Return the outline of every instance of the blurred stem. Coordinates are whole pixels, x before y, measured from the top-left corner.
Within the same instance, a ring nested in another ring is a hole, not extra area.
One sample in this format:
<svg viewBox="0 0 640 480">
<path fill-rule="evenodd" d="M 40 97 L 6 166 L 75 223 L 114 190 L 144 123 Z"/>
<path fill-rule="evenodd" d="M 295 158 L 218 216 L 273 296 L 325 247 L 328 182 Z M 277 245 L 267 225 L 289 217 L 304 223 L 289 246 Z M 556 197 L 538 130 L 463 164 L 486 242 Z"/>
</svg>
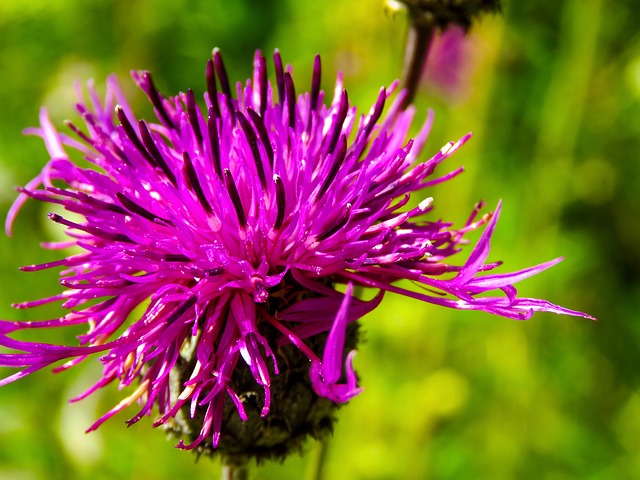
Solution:
<svg viewBox="0 0 640 480">
<path fill-rule="evenodd" d="M 317 450 L 314 466 L 310 479 L 313 480 L 322 480 L 324 477 L 324 468 L 327 456 L 328 446 L 329 443 L 327 438 L 323 438 L 318 442 L 319 446 Z"/>
<path fill-rule="evenodd" d="M 246 464 L 241 465 L 223 465 L 222 472 L 222 480 L 248 480 L 248 468 Z"/>
<path fill-rule="evenodd" d="M 409 14 L 410 24 L 406 43 L 402 79 L 402 86 L 409 92 L 401 107 L 405 108 L 412 103 L 415 97 L 419 81 L 421 77 L 435 30 L 433 23 L 427 22 L 410 12 Z"/>
</svg>

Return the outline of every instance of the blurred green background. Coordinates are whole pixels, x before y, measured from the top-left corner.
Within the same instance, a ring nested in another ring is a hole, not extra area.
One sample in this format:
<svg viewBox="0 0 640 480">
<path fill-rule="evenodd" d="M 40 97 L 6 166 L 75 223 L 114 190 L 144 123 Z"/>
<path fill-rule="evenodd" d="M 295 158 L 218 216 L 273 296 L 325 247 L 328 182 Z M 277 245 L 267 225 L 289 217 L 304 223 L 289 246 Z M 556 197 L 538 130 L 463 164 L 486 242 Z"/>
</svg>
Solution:
<svg viewBox="0 0 640 480">
<path fill-rule="evenodd" d="M 528 322 L 515 322 L 485 314 L 444 310 L 388 295 L 383 307 L 363 320 L 367 336 L 355 361 L 365 392 L 345 406 L 326 454 L 326 479 L 584 479 L 595 480 L 640 478 L 640 393 L 638 389 L 640 234 L 640 13 L 635 0 L 621 0 L 612 5 L 602 0 L 507 1 L 504 16 L 488 17 L 475 26 L 468 37 L 461 83 L 454 92 L 425 80 L 417 101 L 419 120 L 429 106 L 436 110 L 436 122 L 424 159 L 446 142 L 474 130 L 474 138 L 442 168 L 441 173 L 465 165 L 465 174 L 433 191 L 439 216 L 462 223 L 479 198 L 493 208 L 501 198 L 505 206 L 493 241 L 492 260 L 505 260 L 504 272 L 565 255 L 562 264 L 520 285 L 521 294 L 545 299 L 598 316 L 599 322 L 540 313 Z M 39 105 L 46 105 L 57 123 L 73 115 L 73 81 L 94 78 L 99 86 L 110 72 L 116 72 L 138 106 L 146 103 L 127 76 L 130 69 L 150 69 L 163 92 L 204 91 L 204 66 L 213 46 L 221 47 L 232 80 L 247 79 L 256 47 L 269 55 L 276 46 L 293 66 L 298 92 L 308 85 L 315 52 L 323 55 L 324 90 L 331 92 L 335 72 L 342 69 L 350 98 L 365 112 L 375 100 L 378 88 L 399 77 L 406 18 L 385 13 L 381 0 L 324 1 L 114 0 L 25 0 L 0 3 L 0 212 L 3 217 L 15 195 L 13 187 L 30 181 L 48 158 L 40 140 L 22 137 L 21 129 L 37 124 Z M 0 389 L 0 476 L 3 480 L 148 479 L 217 479 L 220 465 L 175 449 L 162 432 L 151 429 L 149 418 L 127 430 L 123 422 L 136 411 L 130 410 L 87 436 L 82 431 L 120 398 L 115 386 L 74 406 L 66 403 L 100 375 L 98 364 L 87 365 L 54 377 L 47 370 Z M 19 273 L 17 267 L 57 257 L 38 248 L 38 242 L 53 237 L 44 206 L 30 201 L 18 219 L 13 238 L 0 237 L 0 319 L 44 319 L 59 314 L 53 306 L 27 312 L 10 309 L 10 303 L 58 293 L 57 272 Z M 252 470 L 252 478 L 308 478 L 320 450 L 310 442 L 303 455 Z M 76 332 L 51 332 L 50 341 L 72 342 Z"/>
</svg>

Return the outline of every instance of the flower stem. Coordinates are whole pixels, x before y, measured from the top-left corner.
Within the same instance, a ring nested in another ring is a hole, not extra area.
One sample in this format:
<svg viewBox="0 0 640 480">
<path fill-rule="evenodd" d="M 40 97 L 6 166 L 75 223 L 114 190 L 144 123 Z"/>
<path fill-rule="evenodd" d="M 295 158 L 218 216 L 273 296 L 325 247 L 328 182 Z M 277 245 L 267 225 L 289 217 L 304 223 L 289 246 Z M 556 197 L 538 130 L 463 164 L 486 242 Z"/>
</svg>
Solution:
<svg viewBox="0 0 640 480">
<path fill-rule="evenodd" d="M 406 42 L 402 78 L 402 85 L 407 91 L 407 95 L 403 103 L 403 108 L 407 107 L 414 100 L 420 78 L 424 68 L 434 34 L 434 24 L 422 20 L 410 14 L 409 19 L 410 24 Z"/>
<path fill-rule="evenodd" d="M 235 465 L 223 465 L 222 472 L 222 480 L 248 480 L 248 468 L 246 464 L 239 465 Z"/>
<path fill-rule="evenodd" d="M 323 480 L 324 477 L 325 463 L 327 456 L 327 452 L 329 443 L 327 438 L 324 438 L 318 441 L 319 444 L 318 447 L 313 464 L 313 470 L 311 474 L 310 480 Z"/>
</svg>

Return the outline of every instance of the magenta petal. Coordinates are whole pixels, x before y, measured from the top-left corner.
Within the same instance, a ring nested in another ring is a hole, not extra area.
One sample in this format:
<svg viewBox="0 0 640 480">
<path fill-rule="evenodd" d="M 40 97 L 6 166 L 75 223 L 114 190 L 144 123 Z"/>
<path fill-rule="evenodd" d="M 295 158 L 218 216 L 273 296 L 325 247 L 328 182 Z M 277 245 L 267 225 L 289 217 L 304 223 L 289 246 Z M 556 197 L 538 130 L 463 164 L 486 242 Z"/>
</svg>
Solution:
<svg viewBox="0 0 640 480">
<path fill-rule="evenodd" d="M 349 306 L 353 289 L 353 284 L 349 283 L 338 311 L 328 336 L 321 362 L 312 362 L 311 373 L 312 384 L 317 394 L 338 403 L 344 403 L 363 390 L 357 387 L 357 379 L 352 363 L 356 351 L 351 351 L 344 362 L 347 384 L 338 384 L 339 379 L 343 376 L 343 364 L 344 348 Z"/>
<path fill-rule="evenodd" d="M 261 385 L 267 386 L 270 384 L 270 380 L 267 366 L 258 347 L 258 343 L 255 334 L 250 333 L 238 341 L 239 346 L 239 350 L 243 358 L 249 367 L 256 381 Z"/>
<path fill-rule="evenodd" d="M 356 354 L 356 350 L 349 352 L 345 361 L 345 365 L 347 380 L 347 384 L 335 385 L 333 389 L 333 395 L 336 400 L 335 401 L 342 403 L 346 402 L 363 391 L 363 388 L 357 386 L 357 377 L 353 365 L 353 360 Z"/>
<path fill-rule="evenodd" d="M 481 236 L 461 271 L 456 278 L 457 281 L 461 283 L 465 283 L 476 275 L 486 260 L 488 256 L 490 248 L 490 240 L 499 217 L 502 202 L 500 201 L 497 206 L 490 221 L 485 228 Z"/>
<path fill-rule="evenodd" d="M 344 347 L 348 316 L 348 311 L 353 291 L 353 284 L 349 283 L 327 339 L 322 359 L 322 373 L 325 384 L 335 384 L 342 374 L 342 362 Z"/>
</svg>

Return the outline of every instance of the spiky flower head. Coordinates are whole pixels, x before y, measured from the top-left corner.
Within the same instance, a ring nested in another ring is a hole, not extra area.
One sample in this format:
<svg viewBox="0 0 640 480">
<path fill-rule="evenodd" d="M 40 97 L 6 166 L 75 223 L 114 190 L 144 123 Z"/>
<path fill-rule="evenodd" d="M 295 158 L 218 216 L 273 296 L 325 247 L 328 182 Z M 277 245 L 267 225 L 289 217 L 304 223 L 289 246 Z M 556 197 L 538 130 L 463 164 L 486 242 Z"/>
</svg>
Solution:
<svg viewBox="0 0 640 480">
<path fill-rule="evenodd" d="M 85 125 L 83 130 L 68 122 L 72 136 L 58 131 L 42 109 L 39 128 L 27 131 L 42 137 L 51 158 L 40 174 L 25 187 L 7 217 L 8 232 L 19 207 L 28 197 L 62 207 L 66 214 L 50 213 L 49 219 L 65 226 L 68 242 L 45 244 L 52 250 L 76 246 L 81 252 L 49 263 L 24 267 L 27 272 L 62 266 L 60 284 L 67 289 L 57 296 L 14 305 L 24 309 L 59 300 L 69 312 L 57 319 L 37 322 L 0 322 L 0 345 L 16 352 L 0 354 L 0 365 L 22 369 L 1 381 L 2 385 L 64 360 L 56 371 L 67 369 L 97 353 L 103 366 L 103 377 L 78 400 L 111 383 L 132 389 L 131 394 L 88 429 L 92 429 L 135 402 L 142 406 L 130 424 L 158 409 L 155 426 L 163 425 L 181 438 L 179 448 L 220 452 L 233 460 L 282 456 L 299 445 L 307 435 L 320 436 L 331 429 L 334 408 L 360 392 L 353 366 L 357 334 L 354 322 L 378 305 L 386 291 L 459 310 L 478 310 L 515 319 L 527 319 L 536 311 L 587 316 L 538 299 L 517 297 L 514 283 L 554 265 L 559 259 L 514 273 L 490 273 L 499 264 L 486 262 L 499 211 L 478 217 L 479 205 L 460 229 L 430 215 L 434 201 L 422 191 L 458 175 L 462 168 L 434 177 L 435 169 L 470 137 L 449 143 L 428 160 L 418 160 L 433 121 L 430 114 L 415 139 L 406 140 L 415 110 L 398 108 L 407 92 L 399 92 L 383 118 L 383 111 L 396 86 L 382 90 L 368 115 L 357 115 L 339 76 L 328 107 L 320 87 L 320 58 L 316 56 L 310 92 L 296 95 L 290 69 L 275 52 L 275 89 L 268 80 L 265 57 L 256 53 L 253 77 L 233 95 L 220 53 L 215 51 L 206 68 L 207 86 L 202 109 L 191 90 L 168 99 L 159 93 L 148 72 L 133 72 L 134 80 L 150 99 L 158 119 L 145 122 L 134 115 L 114 78 L 109 78 L 104 103 L 90 85 L 88 101 L 76 105 Z M 14 340 L 9 334 L 20 330 L 79 326 L 88 328 L 77 347 Z M 484 224 L 484 232 L 466 260 L 456 267 L 449 260 L 465 241 L 466 234 Z M 395 284 L 407 278 L 425 287 L 416 292 Z M 91 166 L 80 166 L 66 151 L 80 151 Z M 420 202 L 410 203 L 410 196 L 419 191 Z M 355 287 L 365 291 L 364 300 L 354 293 Z"/>
</svg>

